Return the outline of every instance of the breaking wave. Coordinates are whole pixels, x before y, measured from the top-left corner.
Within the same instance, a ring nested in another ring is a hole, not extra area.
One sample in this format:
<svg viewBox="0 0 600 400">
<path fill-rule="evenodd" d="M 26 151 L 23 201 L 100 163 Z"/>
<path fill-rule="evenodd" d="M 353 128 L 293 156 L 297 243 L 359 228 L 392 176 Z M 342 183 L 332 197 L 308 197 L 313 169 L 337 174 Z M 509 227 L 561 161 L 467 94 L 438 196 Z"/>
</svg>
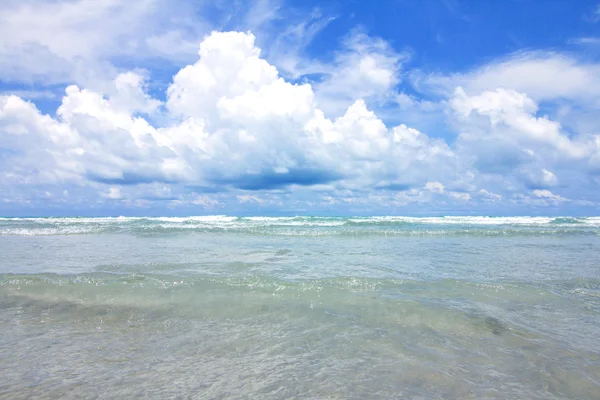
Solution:
<svg viewBox="0 0 600 400">
<path fill-rule="evenodd" d="M 216 232 L 261 235 L 292 236 L 311 236 L 414 235 L 423 236 L 456 235 L 498 236 L 507 235 L 545 235 L 600 234 L 600 217 L 494 217 L 478 216 L 458 217 L 454 216 L 432 217 L 381 216 L 367 217 L 240 217 L 221 215 L 208 216 L 170 217 L 110 217 L 88 218 L 80 217 L 58 218 L 0 218 L 0 236 L 38 236 L 125 233 L 144 235 L 153 234 L 167 234 L 181 232 Z"/>
</svg>

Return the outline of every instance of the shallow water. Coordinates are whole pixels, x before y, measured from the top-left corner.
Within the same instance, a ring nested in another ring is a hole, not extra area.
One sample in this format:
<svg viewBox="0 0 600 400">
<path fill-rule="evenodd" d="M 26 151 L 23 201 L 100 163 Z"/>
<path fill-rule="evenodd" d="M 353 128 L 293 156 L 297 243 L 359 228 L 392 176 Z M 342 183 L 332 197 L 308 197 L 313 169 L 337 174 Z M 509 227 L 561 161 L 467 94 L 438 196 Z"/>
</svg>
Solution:
<svg viewBox="0 0 600 400">
<path fill-rule="evenodd" d="M 14 398 L 98 397 L 107 398 L 149 397 L 240 398 L 333 398 L 600 399 L 600 218 L 458 217 L 434 218 L 383 217 L 373 218 L 244 218 L 218 217 L 180 218 L 96 218 L 0 219 L 0 397 Z"/>
</svg>

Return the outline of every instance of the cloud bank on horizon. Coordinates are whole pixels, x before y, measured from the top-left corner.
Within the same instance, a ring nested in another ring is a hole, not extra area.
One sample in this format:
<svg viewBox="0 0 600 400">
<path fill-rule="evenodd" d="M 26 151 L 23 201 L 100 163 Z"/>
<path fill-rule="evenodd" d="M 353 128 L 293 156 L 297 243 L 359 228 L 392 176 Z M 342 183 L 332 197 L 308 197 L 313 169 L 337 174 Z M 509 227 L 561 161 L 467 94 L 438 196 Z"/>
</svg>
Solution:
<svg viewBox="0 0 600 400">
<path fill-rule="evenodd" d="M 176 7 L 168 1 L 8 0 L 0 9 L 0 215 L 124 214 L 597 214 L 600 207 L 600 35 L 599 5 L 591 1 L 544 12 L 575 21 L 541 43 L 539 26 L 523 27 L 517 22 L 498 39 L 498 26 L 488 36 L 481 25 L 498 4 L 448 1 L 416 11 L 412 2 L 382 5 L 381 13 L 398 12 L 396 24 L 368 25 L 368 3 L 344 7 L 326 2 L 304 6 L 267 0 L 245 1 L 229 6 L 182 1 Z M 442 22 L 411 37 L 399 26 L 406 13 L 406 25 L 433 15 Z M 461 36 L 452 36 L 451 26 L 462 27 Z M 444 54 L 452 48 L 462 63 Z M 478 36 L 491 40 L 483 51 Z M 543 4 L 534 2 L 535 9 L 520 12 L 537 12 Z"/>
</svg>

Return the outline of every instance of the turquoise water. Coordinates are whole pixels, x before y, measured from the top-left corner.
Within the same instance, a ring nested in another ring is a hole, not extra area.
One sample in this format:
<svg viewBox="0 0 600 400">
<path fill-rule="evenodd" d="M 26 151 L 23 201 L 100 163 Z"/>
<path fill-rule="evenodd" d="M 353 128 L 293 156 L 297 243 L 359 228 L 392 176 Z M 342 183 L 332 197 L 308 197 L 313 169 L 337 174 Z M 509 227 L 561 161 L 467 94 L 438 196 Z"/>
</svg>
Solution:
<svg viewBox="0 0 600 400">
<path fill-rule="evenodd" d="M 0 397 L 13 398 L 101 397 L 106 398 L 287 398 L 600 399 L 600 218 L 490 217 L 250 218 L 214 216 L 181 218 L 0 218 Z"/>
</svg>

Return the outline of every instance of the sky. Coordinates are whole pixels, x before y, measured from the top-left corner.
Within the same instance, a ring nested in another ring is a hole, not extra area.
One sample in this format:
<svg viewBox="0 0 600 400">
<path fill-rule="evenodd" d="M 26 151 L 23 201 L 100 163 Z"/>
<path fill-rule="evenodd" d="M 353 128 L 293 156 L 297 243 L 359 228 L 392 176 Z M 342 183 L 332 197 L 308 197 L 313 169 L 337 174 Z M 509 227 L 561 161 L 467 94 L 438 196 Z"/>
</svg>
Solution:
<svg viewBox="0 0 600 400">
<path fill-rule="evenodd" d="M 599 1 L 517 0 L 381 0 L 375 1 L 225 0 L 5 0 L 0 3 L 0 212 L 3 216 L 276 215 L 600 215 L 600 5 Z"/>
</svg>

